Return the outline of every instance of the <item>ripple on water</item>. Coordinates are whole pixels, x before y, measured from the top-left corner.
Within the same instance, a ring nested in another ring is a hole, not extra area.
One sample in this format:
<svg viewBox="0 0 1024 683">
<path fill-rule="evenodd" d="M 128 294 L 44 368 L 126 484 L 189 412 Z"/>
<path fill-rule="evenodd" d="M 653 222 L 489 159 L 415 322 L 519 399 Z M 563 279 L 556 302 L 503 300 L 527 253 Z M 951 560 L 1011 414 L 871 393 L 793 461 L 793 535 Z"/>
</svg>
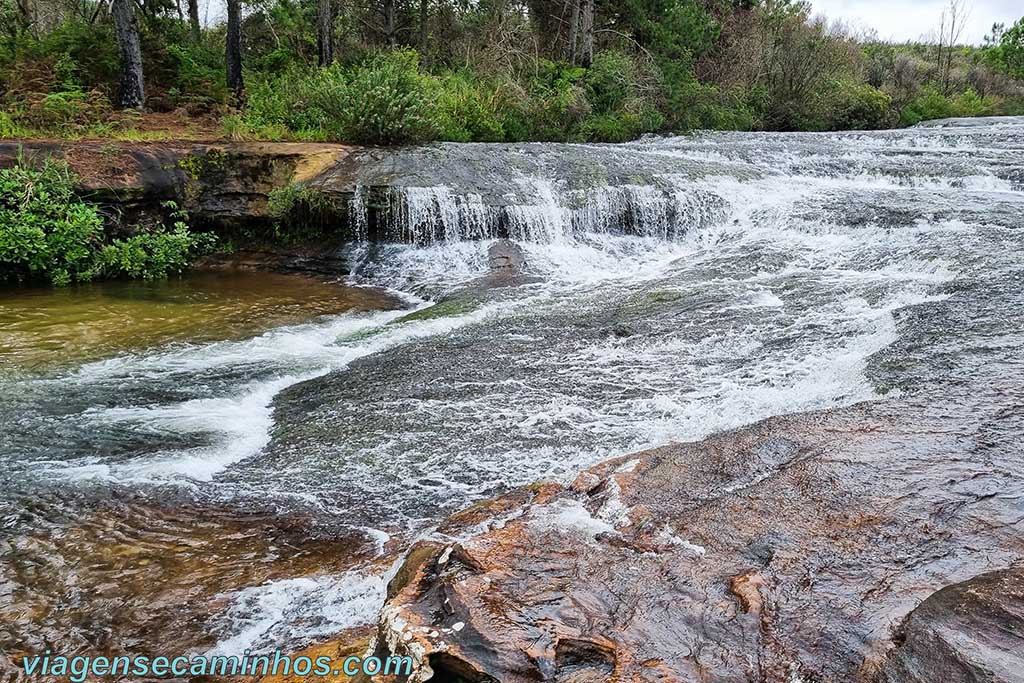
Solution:
<svg viewBox="0 0 1024 683">
<path fill-rule="evenodd" d="M 395 184 L 376 228 L 413 243 L 349 245 L 355 281 L 404 290 L 424 299 L 455 298 L 437 309 L 406 318 L 371 292 L 265 280 L 233 290 L 197 295 L 190 285 L 159 287 L 150 299 L 116 289 L 9 301 L 0 349 L 24 366 L 70 351 L 63 367 L 5 378 L 0 458 L 16 484 L 5 496 L 1 591 L 15 600 L 2 640 L 19 650 L 64 638 L 76 647 L 162 645 L 230 651 L 247 645 L 298 644 L 366 619 L 383 583 L 380 559 L 472 501 L 539 478 L 566 478 L 597 460 L 673 440 L 690 440 L 766 417 L 995 378 L 1018 347 L 1024 207 L 1021 123 L 986 127 L 820 135 L 710 134 L 617 146 L 443 146 L 398 151 L 378 168 L 365 168 L 367 186 L 382 172 Z M 484 270 L 492 238 L 515 236 L 538 283 L 512 290 L 459 291 Z M 365 190 L 354 203 L 360 230 L 375 229 Z M 102 490 L 99 501 L 61 502 L 61 491 Z M 33 497 L 62 512 L 51 525 L 40 518 Z M 191 508 L 175 501 L 182 489 L 204 503 Z M 94 606 L 81 597 L 85 587 L 103 596 Z M 147 500 L 119 508 L 123 495 Z"/>
</svg>

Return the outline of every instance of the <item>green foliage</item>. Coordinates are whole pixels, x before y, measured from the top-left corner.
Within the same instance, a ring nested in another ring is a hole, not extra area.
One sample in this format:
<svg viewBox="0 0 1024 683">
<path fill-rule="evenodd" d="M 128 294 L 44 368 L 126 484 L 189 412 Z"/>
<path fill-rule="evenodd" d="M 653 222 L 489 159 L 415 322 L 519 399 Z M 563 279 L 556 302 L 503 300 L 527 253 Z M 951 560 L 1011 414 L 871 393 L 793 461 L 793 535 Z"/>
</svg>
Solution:
<svg viewBox="0 0 1024 683">
<path fill-rule="evenodd" d="M 250 131 L 256 131 L 275 126 L 282 126 L 305 137 L 317 137 L 371 144 L 399 144 L 433 139 L 439 130 L 434 81 L 419 72 L 417 54 L 410 50 L 378 54 L 361 64 L 347 69 L 337 64 L 321 69 L 292 68 L 281 76 L 258 79 L 251 87 L 245 121 Z"/>
<path fill-rule="evenodd" d="M 659 89 L 658 76 L 642 69 L 634 58 L 622 51 L 610 50 L 597 55 L 590 69 L 586 72 L 584 80 L 587 100 L 592 112 L 580 125 L 576 137 L 588 140 L 607 142 L 622 142 L 634 139 L 647 132 L 661 130 L 666 120 L 658 110 L 652 96 Z"/>
<path fill-rule="evenodd" d="M 999 58 L 1008 73 L 1017 78 L 1024 78 L 1024 16 L 1009 29 L 1003 33 L 999 46 Z"/>
<path fill-rule="evenodd" d="M 167 46 L 167 54 L 174 73 L 170 80 L 174 85 L 168 92 L 175 107 L 187 103 L 225 103 L 228 99 L 226 83 L 222 73 L 224 68 L 222 51 L 208 45 L 185 42 L 180 44 L 172 43 Z"/>
<path fill-rule="evenodd" d="M 271 216 L 276 219 L 283 219 L 298 211 L 324 212 L 334 208 L 329 195 L 318 189 L 301 183 L 291 182 L 270 192 L 268 199 L 268 210 Z"/>
<path fill-rule="evenodd" d="M 891 127 L 897 119 L 890 96 L 867 84 L 852 82 L 840 82 L 834 87 L 835 95 L 828 101 L 827 127 L 832 129 L 847 130 L 876 130 Z"/>
<path fill-rule="evenodd" d="M 103 221 L 97 207 L 77 197 L 74 190 L 74 179 L 65 163 L 47 159 L 38 168 L 21 160 L 14 167 L 0 170 L 0 281 L 43 280 L 59 286 L 91 280 L 95 277 L 126 277 L 159 278 L 186 268 L 195 256 L 212 246 L 212 236 L 191 233 L 179 214 L 170 230 L 162 226 L 104 245 Z"/>
<path fill-rule="evenodd" d="M 58 285 L 91 279 L 95 273 L 94 250 L 102 236 L 102 220 L 96 208 L 76 199 L 73 189 L 73 180 L 66 165 L 48 159 L 39 170 L 24 163 L 0 171 L 0 280 L 46 279 Z"/>
<path fill-rule="evenodd" d="M 122 239 L 117 239 L 101 248 L 96 258 L 99 273 L 108 278 L 152 279 L 162 279 L 172 274 L 178 274 L 189 268 L 196 257 L 211 250 L 215 242 L 214 236 L 208 233 L 193 233 L 183 221 L 178 220 L 169 228 L 160 227 L 154 230 L 141 233 Z"/>
<path fill-rule="evenodd" d="M 501 114 L 496 107 L 497 92 L 486 84 L 477 82 L 471 73 L 462 72 L 440 75 L 435 86 L 435 100 L 437 104 L 437 125 L 439 130 L 438 139 L 459 142 L 479 141 L 484 142 L 502 141 L 506 138 Z"/>
<path fill-rule="evenodd" d="M 437 132 L 435 104 L 432 100 L 430 79 L 420 74 L 417 53 L 412 50 L 402 50 L 375 56 L 365 64 L 353 70 L 347 87 L 344 91 L 344 108 L 331 119 L 327 131 L 329 136 L 361 143 L 378 144 L 398 144 L 423 141 L 433 138 Z"/>
<path fill-rule="evenodd" d="M 719 34 L 720 26 L 707 10 L 704 3 L 693 0 L 627 0 L 617 4 L 619 15 L 617 24 L 628 30 L 638 44 L 666 62 L 679 62 L 689 64 L 709 49 Z"/>
<path fill-rule="evenodd" d="M 995 110 L 995 104 L 991 99 L 980 97 L 973 89 L 969 89 L 953 97 L 944 96 L 937 87 L 928 87 L 923 94 L 911 101 L 900 113 L 900 122 L 904 125 L 913 125 L 922 121 L 954 117 L 963 117 L 991 115 Z"/>
<path fill-rule="evenodd" d="M 944 68 L 937 69 L 935 44 L 863 42 L 839 27 L 815 19 L 805 0 L 627 0 L 595 3 L 593 61 L 583 69 L 579 25 L 576 46 L 569 46 L 569 6 L 562 0 L 528 0 L 524 2 L 396 3 L 393 22 L 383 21 L 378 3 L 333 3 L 336 64 L 317 68 L 317 3 L 301 0 L 263 0 L 249 5 L 243 25 L 247 103 L 241 111 L 227 111 L 223 24 L 193 34 L 175 4 L 162 0 L 138 5 L 148 108 L 198 117 L 222 114 L 222 135 L 233 140 L 329 140 L 373 144 L 402 144 L 429 141 L 626 141 L 647 133 L 679 133 L 701 128 L 803 130 L 879 128 L 947 115 L 1012 114 L 1024 109 L 1024 18 L 1009 27 L 997 23 L 983 46 L 957 48 Z M 38 17 L 27 15 L 17 0 L 0 0 L 0 136 L 144 138 L 152 133 L 129 114 L 115 112 L 111 105 L 118 88 L 119 56 L 111 14 L 90 1 Z M 420 44 L 420 7 L 427 9 L 426 43 Z"/>
</svg>

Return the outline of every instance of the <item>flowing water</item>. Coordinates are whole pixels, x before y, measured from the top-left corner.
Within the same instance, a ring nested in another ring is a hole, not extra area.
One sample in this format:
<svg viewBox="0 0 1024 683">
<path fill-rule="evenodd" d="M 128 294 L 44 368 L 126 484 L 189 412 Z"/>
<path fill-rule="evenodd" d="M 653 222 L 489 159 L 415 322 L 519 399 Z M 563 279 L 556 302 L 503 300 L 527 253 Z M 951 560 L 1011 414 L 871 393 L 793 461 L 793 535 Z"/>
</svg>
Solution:
<svg viewBox="0 0 1024 683">
<path fill-rule="evenodd" d="M 294 647 L 371 621 L 383 595 L 385 559 L 472 501 L 542 478 L 564 479 L 600 459 L 676 440 L 690 440 L 782 413 L 833 407 L 1007 375 L 1019 362 L 1024 212 L 1024 119 L 857 134 L 709 134 L 620 145 L 446 145 L 379 153 L 360 170 L 361 185 L 351 200 L 351 227 L 367 239 L 344 246 L 352 289 L 291 291 L 283 285 L 234 294 L 230 309 L 181 293 L 7 294 L 0 309 L 2 518 L 0 545 L 1 646 L 11 653 L 45 646 L 140 651 L 160 645 L 235 653 L 247 647 Z M 506 238 L 521 247 L 531 281 L 518 287 L 484 288 L 489 246 Z"/>
</svg>

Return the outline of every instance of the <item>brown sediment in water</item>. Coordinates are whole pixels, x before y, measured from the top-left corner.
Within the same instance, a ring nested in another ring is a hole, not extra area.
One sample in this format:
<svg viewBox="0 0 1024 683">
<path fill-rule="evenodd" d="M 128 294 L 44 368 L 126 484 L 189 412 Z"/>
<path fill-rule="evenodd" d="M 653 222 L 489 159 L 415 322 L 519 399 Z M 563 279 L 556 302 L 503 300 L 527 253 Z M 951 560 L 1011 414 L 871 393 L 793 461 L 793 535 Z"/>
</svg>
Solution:
<svg viewBox="0 0 1024 683">
<path fill-rule="evenodd" d="M 375 561 L 376 549 L 361 533 L 318 529 L 310 518 L 298 515 L 252 514 L 195 505 L 161 505 L 109 501 L 67 523 L 37 524 L 32 532 L 0 537 L 0 650 L 12 665 L 23 655 L 48 649 L 64 655 L 181 654 L 204 651 L 215 644 L 219 636 L 211 631 L 212 620 L 228 606 L 231 592 L 279 579 L 338 574 Z"/>
<path fill-rule="evenodd" d="M 20 287 L 0 289 L 0 369 L 44 368 L 98 359 L 120 353 L 140 351 L 159 344 L 238 339 L 284 325 L 300 323 L 324 315 L 355 311 L 386 310 L 399 307 L 399 302 L 379 289 L 346 286 L 302 276 L 242 271 L 195 272 L 184 277 L 154 282 L 103 282 L 64 288 Z"/>
</svg>

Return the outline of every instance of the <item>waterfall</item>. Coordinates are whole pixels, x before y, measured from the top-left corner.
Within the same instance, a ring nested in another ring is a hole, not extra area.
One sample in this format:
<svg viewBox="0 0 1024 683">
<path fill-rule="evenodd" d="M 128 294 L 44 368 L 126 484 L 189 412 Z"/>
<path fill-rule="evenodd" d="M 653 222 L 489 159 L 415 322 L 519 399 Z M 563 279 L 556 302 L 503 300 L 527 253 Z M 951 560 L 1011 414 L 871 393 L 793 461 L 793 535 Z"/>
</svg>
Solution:
<svg viewBox="0 0 1024 683">
<path fill-rule="evenodd" d="M 377 191 L 361 184 L 349 200 L 348 214 L 352 233 L 366 239 L 372 233 L 378 240 L 418 245 L 504 238 L 531 243 L 565 243 L 584 239 L 589 235 L 619 234 L 669 240 L 721 218 L 726 202 L 714 192 L 683 176 L 666 174 L 654 177 L 649 184 L 625 184 L 576 189 L 559 180 L 545 177 L 518 177 L 511 180 L 507 192 L 499 196 L 486 197 L 480 192 L 442 184 L 433 186 L 390 186 Z M 366 198 L 376 193 L 378 201 L 372 205 Z"/>
</svg>

